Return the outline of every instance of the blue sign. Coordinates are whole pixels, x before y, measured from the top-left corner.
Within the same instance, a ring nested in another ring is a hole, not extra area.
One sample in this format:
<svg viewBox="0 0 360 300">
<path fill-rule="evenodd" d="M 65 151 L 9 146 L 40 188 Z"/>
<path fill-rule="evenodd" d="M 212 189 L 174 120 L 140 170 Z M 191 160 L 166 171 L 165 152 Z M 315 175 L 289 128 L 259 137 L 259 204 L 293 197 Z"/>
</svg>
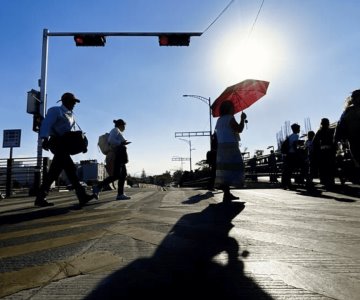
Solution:
<svg viewBox="0 0 360 300">
<path fill-rule="evenodd" d="M 3 133 L 3 148 L 7 148 L 20 147 L 21 133 L 21 129 L 14 129 L 10 130 L 4 130 Z"/>
</svg>

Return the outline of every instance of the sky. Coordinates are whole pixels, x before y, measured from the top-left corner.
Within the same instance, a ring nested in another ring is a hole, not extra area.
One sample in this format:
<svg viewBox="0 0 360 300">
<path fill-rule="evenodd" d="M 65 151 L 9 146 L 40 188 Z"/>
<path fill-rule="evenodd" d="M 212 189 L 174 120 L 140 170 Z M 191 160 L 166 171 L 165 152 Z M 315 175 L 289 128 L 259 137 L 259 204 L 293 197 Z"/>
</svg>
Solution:
<svg viewBox="0 0 360 300">
<path fill-rule="evenodd" d="M 192 37 L 188 47 L 160 47 L 157 37 L 108 37 L 105 47 L 76 47 L 72 37 L 49 37 L 47 84 L 47 108 L 54 106 L 64 92 L 73 92 L 81 101 L 74 109 L 77 121 L 89 139 L 88 153 L 72 156 L 75 161 L 94 159 L 103 162 L 104 158 L 97 146 L 98 136 L 113 129 L 113 119 L 124 119 L 127 124 L 123 136 L 132 143 L 128 147 L 128 174 L 139 177 L 144 170 L 147 175 L 156 175 L 181 169 L 190 170 L 190 161 L 178 161 L 173 158 L 189 158 L 191 152 L 193 170 L 197 168 L 196 163 L 205 158 L 210 146 L 209 137 L 203 136 L 180 139 L 175 137 L 176 132 L 210 131 L 209 104 L 194 98 L 181 96 L 188 93 L 210 99 L 211 104 L 227 87 L 248 78 L 270 81 L 266 95 L 246 110 L 249 122 L 241 135 L 240 149 L 253 155 L 256 150 L 264 150 L 264 154 L 269 153 L 268 146 L 277 147 L 277 135 L 287 122 L 301 124 L 302 134 L 307 129 L 318 130 L 321 118 L 327 117 L 333 123 L 339 119 L 344 106 L 344 100 L 354 90 L 360 88 L 359 64 L 360 60 L 360 2 L 356 0 L 196 0 L 121 0 L 36 0 L 0 0 L 0 26 L 2 30 L 2 41 L 0 49 L 0 80 L 1 100 L 0 139 L 3 140 L 3 129 L 21 129 L 21 146 L 13 149 L 13 157 L 37 157 L 37 134 L 32 131 L 32 116 L 26 112 L 28 90 L 39 90 L 38 84 L 41 74 L 42 35 L 45 28 L 51 33 L 62 32 L 202 32 L 201 37 Z M 0 148 L 0 158 L 9 158 L 10 148 Z M 217 119 L 212 117 L 212 130 Z M 48 152 L 44 151 L 43 156 L 53 156 Z M 234 116 L 239 121 L 240 113 Z"/>
</svg>

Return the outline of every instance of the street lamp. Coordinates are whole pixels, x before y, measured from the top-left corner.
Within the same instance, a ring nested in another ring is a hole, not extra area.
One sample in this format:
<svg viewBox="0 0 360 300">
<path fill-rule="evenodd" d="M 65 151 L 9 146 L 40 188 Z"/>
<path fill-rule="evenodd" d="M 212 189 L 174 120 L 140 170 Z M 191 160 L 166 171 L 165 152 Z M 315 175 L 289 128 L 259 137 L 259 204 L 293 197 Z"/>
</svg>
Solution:
<svg viewBox="0 0 360 300">
<path fill-rule="evenodd" d="M 267 149 L 271 149 L 271 147 L 273 152 L 274 150 L 274 146 L 268 146 Z"/>
<path fill-rule="evenodd" d="M 196 95 L 188 95 L 186 94 L 182 96 L 185 97 L 190 97 L 195 98 L 200 100 L 206 104 L 208 105 L 209 109 L 209 115 L 210 133 L 210 149 L 211 149 L 212 131 L 212 116 L 211 105 L 211 101 L 210 97 L 208 98 L 202 96 Z"/>
<path fill-rule="evenodd" d="M 192 160 L 191 156 L 192 158 L 191 154 L 192 150 L 196 150 L 192 148 L 191 145 L 191 140 L 188 140 L 180 138 L 179 139 L 189 144 L 190 160 L 190 173 L 192 170 Z"/>
</svg>

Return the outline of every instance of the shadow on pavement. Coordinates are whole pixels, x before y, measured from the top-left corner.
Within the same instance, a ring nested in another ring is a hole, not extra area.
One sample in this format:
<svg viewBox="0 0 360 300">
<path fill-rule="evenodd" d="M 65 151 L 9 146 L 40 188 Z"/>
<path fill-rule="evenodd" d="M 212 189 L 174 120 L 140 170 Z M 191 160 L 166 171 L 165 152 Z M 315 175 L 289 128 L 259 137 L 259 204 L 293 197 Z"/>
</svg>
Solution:
<svg viewBox="0 0 360 300">
<path fill-rule="evenodd" d="M 336 185 L 331 189 L 327 190 L 323 187 L 317 188 L 310 191 L 308 191 L 302 188 L 298 188 L 294 189 L 299 193 L 297 194 L 308 196 L 326 199 L 333 200 L 341 202 L 346 202 L 350 203 L 358 201 L 359 200 L 352 199 L 355 198 L 359 199 L 360 195 L 360 191 L 359 187 L 353 186 L 340 185 Z M 349 197 L 353 197 L 354 198 L 349 198 Z"/>
<path fill-rule="evenodd" d="M 234 202 L 230 204 L 211 204 L 201 212 L 184 215 L 174 226 L 158 247 L 152 257 L 138 259 L 105 278 L 85 299 L 89 300 L 96 299 L 140 299 L 144 297 L 151 299 L 202 299 L 219 297 L 219 299 L 273 299 L 252 280 L 244 275 L 244 264 L 239 256 L 240 248 L 237 240 L 229 236 L 229 232 L 233 226 L 231 220 L 245 208 L 244 204 L 240 202 Z M 215 261 L 214 257 L 221 253 L 222 260 Z M 241 256 L 247 256 L 248 252 L 244 251 Z"/>
<path fill-rule="evenodd" d="M 2 216 L 0 218 L 0 225 L 9 224 L 14 224 L 22 222 L 29 221 L 36 219 L 45 218 L 51 217 L 68 213 L 72 210 L 78 209 L 75 205 L 72 209 L 70 208 L 58 208 L 54 207 L 50 208 L 42 208 L 38 210 L 36 210 L 20 213 Z"/>
<path fill-rule="evenodd" d="M 205 200 L 214 197 L 214 194 L 210 191 L 207 192 L 203 194 L 197 194 L 188 198 L 187 200 L 182 202 L 184 204 L 195 204 L 203 200 Z"/>
</svg>

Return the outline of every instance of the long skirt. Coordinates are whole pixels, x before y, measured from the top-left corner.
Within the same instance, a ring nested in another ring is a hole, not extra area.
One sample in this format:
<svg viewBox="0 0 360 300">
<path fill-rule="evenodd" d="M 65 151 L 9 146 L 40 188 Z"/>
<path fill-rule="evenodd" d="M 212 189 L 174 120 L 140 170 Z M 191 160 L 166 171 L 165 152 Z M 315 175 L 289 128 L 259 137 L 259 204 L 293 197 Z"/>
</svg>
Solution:
<svg viewBox="0 0 360 300">
<path fill-rule="evenodd" d="M 244 169 L 244 165 L 241 153 L 239 148 L 239 144 L 237 143 L 218 143 L 216 162 L 216 173 L 215 186 L 219 188 L 223 186 L 236 187 L 243 187 L 244 183 L 245 176 Z"/>
</svg>

